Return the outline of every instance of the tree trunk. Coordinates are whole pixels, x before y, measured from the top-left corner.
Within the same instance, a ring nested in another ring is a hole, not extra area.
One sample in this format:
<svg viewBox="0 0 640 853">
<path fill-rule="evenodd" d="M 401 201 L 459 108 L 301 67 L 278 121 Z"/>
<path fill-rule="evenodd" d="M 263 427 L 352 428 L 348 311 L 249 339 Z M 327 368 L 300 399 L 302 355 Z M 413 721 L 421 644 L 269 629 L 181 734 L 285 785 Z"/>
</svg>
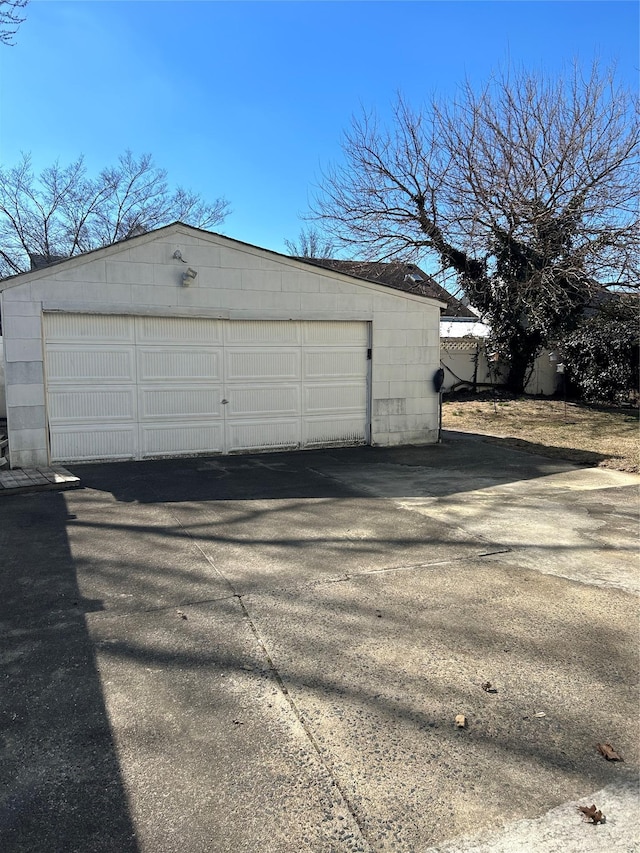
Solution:
<svg viewBox="0 0 640 853">
<path fill-rule="evenodd" d="M 516 395 L 521 395 L 525 393 L 525 387 L 531 367 L 540 351 L 540 342 L 539 337 L 537 333 L 531 336 L 521 334 L 514 337 L 509 350 L 509 367 L 506 382 L 507 390 Z"/>
<path fill-rule="evenodd" d="M 522 395 L 525 391 L 525 382 L 530 364 L 527 360 L 518 356 L 511 359 L 506 381 L 507 390 L 516 395 Z"/>
</svg>

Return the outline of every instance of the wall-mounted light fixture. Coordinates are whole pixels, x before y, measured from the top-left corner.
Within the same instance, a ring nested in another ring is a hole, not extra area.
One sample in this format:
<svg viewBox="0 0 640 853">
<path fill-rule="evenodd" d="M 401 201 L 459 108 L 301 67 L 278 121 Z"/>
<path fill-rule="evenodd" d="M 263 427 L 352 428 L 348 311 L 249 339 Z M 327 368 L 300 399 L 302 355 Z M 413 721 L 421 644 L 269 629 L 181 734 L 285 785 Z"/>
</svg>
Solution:
<svg viewBox="0 0 640 853">
<path fill-rule="evenodd" d="M 180 261 L 184 263 L 187 263 L 182 256 L 181 250 L 180 249 L 176 249 L 173 254 L 173 258 Z"/>
<path fill-rule="evenodd" d="M 182 276 L 182 285 L 187 286 L 191 285 L 197 276 L 198 275 L 197 271 L 189 267 L 186 271 Z"/>
</svg>

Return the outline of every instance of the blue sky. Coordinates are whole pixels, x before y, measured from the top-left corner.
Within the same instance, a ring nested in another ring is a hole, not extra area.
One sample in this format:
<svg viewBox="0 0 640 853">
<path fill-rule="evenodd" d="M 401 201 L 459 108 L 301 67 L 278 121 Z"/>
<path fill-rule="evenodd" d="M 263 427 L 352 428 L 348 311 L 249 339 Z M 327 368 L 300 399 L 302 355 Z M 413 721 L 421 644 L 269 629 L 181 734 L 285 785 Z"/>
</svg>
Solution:
<svg viewBox="0 0 640 853">
<path fill-rule="evenodd" d="M 449 97 L 466 77 L 479 84 L 505 63 L 555 73 L 575 59 L 588 67 L 595 57 L 605 64 L 617 62 L 619 80 L 638 88 L 639 3 L 613 0 L 529 2 L 525 0 L 410 2 L 260 2 L 156 1 L 31 0 L 14 48 L 0 47 L 0 158 L 3 166 L 15 164 L 22 151 L 31 152 L 37 170 L 58 159 L 63 165 L 83 153 L 91 171 L 112 163 L 127 147 L 137 154 L 148 152 L 169 172 L 170 181 L 198 191 L 206 198 L 227 197 L 234 211 L 218 230 L 231 237 L 277 251 L 285 251 L 284 238 L 296 239 L 322 166 L 339 159 L 341 133 L 361 107 L 387 114 L 398 90 L 415 106 L 433 94 Z"/>
</svg>

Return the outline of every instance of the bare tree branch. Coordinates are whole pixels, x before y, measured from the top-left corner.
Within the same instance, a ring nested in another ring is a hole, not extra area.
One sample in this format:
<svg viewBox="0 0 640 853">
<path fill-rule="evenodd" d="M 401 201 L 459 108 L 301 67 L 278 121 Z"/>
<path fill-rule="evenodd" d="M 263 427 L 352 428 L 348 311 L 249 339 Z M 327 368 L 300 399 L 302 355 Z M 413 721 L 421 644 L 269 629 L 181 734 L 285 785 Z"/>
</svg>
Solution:
<svg viewBox="0 0 640 853">
<path fill-rule="evenodd" d="M 300 232 L 297 241 L 284 240 L 285 244 L 290 255 L 294 257 L 305 258 L 317 258 L 322 259 L 331 258 L 334 252 L 334 247 L 330 240 L 326 239 L 317 229 L 311 228 L 306 229 L 302 228 Z"/>
<path fill-rule="evenodd" d="M 26 18 L 21 14 L 21 10 L 25 9 L 28 4 L 29 0 L 0 0 L 0 43 L 10 46 L 15 46 L 14 38 L 20 25 Z"/>
<path fill-rule="evenodd" d="M 617 86 L 612 72 L 601 74 L 596 64 L 585 77 L 576 66 L 564 79 L 513 72 L 496 77 L 478 91 L 467 82 L 453 103 L 434 102 L 419 111 L 411 110 L 402 97 L 397 100 L 391 129 L 380 127 L 375 115 L 366 113 L 353 120 L 343 139 L 344 162 L 323 173 L 311 216 L 323 225 L 337 245 L 361 252 L 369 259 L 420 259 L 426 256 L 453 272 L 468 298 L 492 324 L 494 344 L 511 366 L 510 385 L 520 391 L 528 366 L 543 345 L 573 325 L 595 288 L 614 282 L 637 286 L 638 238 L 638 170 L 640 143 L 637 97 Z"/>
<path fill-rule="evenodd" d="M 35 257 L 42 264 L 81 253 L 178 220 L 204 229 L 221 223 L 229 211 L 228 201 L 220 197 L 210 205 L 198 195 L 181 187 L 170 192 L 165 171 L 157 168 L 148 154 L 137 157 L 129 151 L 120 156 L 116 165 L 103 169 L 96 178 L 88 177 L 82 156 L 64 168 L 57 162 L 46 168 L 37 177 L 33 173 L 30 156 L 24 154 L 17 166 L 0 170 L 0 278 L 28 270 Z"/>
</svg>

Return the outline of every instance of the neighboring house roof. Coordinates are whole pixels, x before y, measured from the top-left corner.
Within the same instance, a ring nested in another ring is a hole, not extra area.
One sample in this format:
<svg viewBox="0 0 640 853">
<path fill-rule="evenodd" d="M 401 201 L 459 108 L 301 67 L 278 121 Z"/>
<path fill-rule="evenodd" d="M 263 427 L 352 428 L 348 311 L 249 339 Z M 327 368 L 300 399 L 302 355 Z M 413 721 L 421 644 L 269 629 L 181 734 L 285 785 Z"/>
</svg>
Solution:
<svg viewBox="0 0 640 853">
<path fill-rule="evenodd" d="M 52 255 L 48 256 L 43 254 L 29 253 L 30 263 L 30 271 L 41 269 L 55 263 L 69 259 L 65 256 L 59 255 Z"/>
<path fill-rule="evenodd" d="M 300 257 L 296 259 L 344 273 L 392 288 L 445 302 L 447 307 L 441 309 L 442 316 L 478 319 L 476 314 L 459 300 L 443 288 L 430 276 L 414 264 L 399 262 L 376 262 Z"/>
<path fill-rule="evenodd" d="M 622 288 L 610 289 L 605 285 L 593 294 L 589 302 L 584 309 L 584 315 L 588 318 L 592 317 L 610 308 L 626 309 L 633 312 L 638 312 L 640 305 L 640 294 L 637 290 L 633 290 Z M 608 287 L 615 287 L 613 284 Z"/>
</svg>

